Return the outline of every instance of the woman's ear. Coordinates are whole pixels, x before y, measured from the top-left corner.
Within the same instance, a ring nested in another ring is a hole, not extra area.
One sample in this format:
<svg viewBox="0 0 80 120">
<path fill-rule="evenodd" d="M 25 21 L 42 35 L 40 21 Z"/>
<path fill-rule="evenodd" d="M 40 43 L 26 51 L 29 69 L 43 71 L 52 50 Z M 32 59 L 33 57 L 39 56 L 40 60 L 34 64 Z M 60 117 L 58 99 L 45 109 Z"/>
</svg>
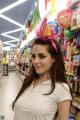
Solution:
<svg viewBox="0 0 80 120">
<path fill-rule="evenodd" d="M 53 63 L 55 63 L 55 59 L 53 57 Z"/>
</svg>

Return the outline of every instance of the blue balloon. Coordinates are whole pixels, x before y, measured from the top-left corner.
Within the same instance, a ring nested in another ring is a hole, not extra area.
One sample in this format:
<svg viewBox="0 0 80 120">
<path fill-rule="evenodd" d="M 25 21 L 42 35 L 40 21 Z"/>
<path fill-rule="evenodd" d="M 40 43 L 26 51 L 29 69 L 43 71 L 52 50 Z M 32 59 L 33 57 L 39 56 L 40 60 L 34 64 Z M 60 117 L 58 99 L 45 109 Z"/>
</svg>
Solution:
<svg viewBox="0 0 80 120">
<path fill-rule="evenodd" d="M 49 23 L 48 21 L 48 25 L 52 28 L 53 31 L 54 29 L 55 33 L 59 35 L 61 33 L 61 29 L 57 21 L 51 21 Z"/>
</svg>

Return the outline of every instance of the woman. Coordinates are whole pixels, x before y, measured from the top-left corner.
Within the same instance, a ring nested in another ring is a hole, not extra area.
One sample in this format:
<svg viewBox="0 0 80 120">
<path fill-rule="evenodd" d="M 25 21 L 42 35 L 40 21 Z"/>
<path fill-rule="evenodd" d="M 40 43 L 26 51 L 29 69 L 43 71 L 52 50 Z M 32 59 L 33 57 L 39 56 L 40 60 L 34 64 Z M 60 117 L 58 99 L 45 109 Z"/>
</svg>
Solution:
<svg viewBox="0 0 80 120">
<path fill-rule="evenodd" d="M 57 119 L 60 120 L 68 120 L 69 115 L 70 103 L 72 98 L 71 95 L 69 87 L 67 83 L 66 78 L 65 69 L 62 54 L 60 48 L 58 44 L 55 40 L 46 38 L 36 38 L 32 47 L 32 66 L 30 75 L 24 80 L 22 87 L 19 92 L 13 104 L 12 108 L 14 108 L 15 112 L 15 120 L 54 120 L 55 118 L 56 112 L 57 114 Z"/>
</svg>

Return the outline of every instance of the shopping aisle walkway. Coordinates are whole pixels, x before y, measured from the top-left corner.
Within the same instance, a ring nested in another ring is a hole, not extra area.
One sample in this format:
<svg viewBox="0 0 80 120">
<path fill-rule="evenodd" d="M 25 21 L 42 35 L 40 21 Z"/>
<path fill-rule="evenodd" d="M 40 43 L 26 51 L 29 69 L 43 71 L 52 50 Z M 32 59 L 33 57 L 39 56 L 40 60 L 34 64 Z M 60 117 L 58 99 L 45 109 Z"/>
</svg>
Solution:
<svg viewBox="0 0 80 120">
<path fill-rule="evenodd" d="M 1 82 L 0 89 L 0 116 L 3 115 L 5 116 L 5 120 L 13 120 L 14 113 L 11 109 L 11 104 L 18 92 L 22 84 L 22 82 L 19 78 L 16 72 L 17 71 L 13 72 L 10 72 L 8 76 L 4 76 Z"/>
</svg>

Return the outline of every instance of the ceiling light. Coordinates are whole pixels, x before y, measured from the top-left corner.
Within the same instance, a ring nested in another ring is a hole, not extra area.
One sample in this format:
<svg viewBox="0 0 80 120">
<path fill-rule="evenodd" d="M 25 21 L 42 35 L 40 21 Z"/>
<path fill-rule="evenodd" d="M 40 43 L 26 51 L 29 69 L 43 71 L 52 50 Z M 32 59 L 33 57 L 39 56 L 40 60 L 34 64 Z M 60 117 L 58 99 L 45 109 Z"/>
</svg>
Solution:
<svg viewBox="0 0 80 120">
<path fill-rule="evenodd" d="M 17 40 L 15 39 L 19 39 L 18 38 L 8 35 L 4 34 L 4 35 L 1 34 L 1 35 L 6 37 L 12 39 Z"/>
<path fill-rule="evenodd" d="M 21 39 L 18 39 L 14 40 L 10 40 L 6 42 L 2 42 L 5 43 L 12 43 L 17 42 Z"/>
<path fill-rule="evenodd" d="M 1 35 L 5 36 L 4 35 L 16 32 L 23 30 L 24 30 L 25 26 L 24 27 L 17 29 L 11 31 L 5 32 L 1 34 Z"/>
<path fill-rule="evenodd" d="M 28 0 L 19 0 L 16 2 L 11 4 L 0 10 L 0 17 L 8 21 L 9 22 L 10 22 L 18 26 L 19 27 L 21 28 L 19 29 L 13 30 L 2 33 L 1 35 L 6 37 L 12 39 L 12 40 L 5 42 L 2 43 L 5 44 L 9 46 L 10 47 L 15 47 L 16 45 L 10 43 L 14 42 L 19 41 L 19 38 L 14 37 L 9 35 L 6 34 L 8 34 L 20 31 L 24 29 L 24 25 L 23 25 L 19 23 L 14 20 L 13 20 L 2 14 L 3 13 L 21 4 L 27 1 Z"/>
<path fill-rule="evenodd" d="M 12 46 L 18 46 L 10 43 L 9 43 L 2 43 L 4 44 Z"/>
<path fill-rule="evenodd" d="M 0 10 L 0 14 L 5 12 L 21 4 L 27 1 L 28 0 L 18 0 L 18 1 L 12 4 L 11 4 L 8 6 Z"/>
<path fill-rule="evenodd" d="M 25 27 L 23 25 L 7 17 L 1 14 L 0 13 L 0 17 L 16 25 L 20 27 Z"/>
<path fill-rule="evenodd" d="M 6 49 L 6 51 L 10 51 L 10 46 L 6 46 L 8 47 L 3 47 L 4 52 Z"/>
</svg>

